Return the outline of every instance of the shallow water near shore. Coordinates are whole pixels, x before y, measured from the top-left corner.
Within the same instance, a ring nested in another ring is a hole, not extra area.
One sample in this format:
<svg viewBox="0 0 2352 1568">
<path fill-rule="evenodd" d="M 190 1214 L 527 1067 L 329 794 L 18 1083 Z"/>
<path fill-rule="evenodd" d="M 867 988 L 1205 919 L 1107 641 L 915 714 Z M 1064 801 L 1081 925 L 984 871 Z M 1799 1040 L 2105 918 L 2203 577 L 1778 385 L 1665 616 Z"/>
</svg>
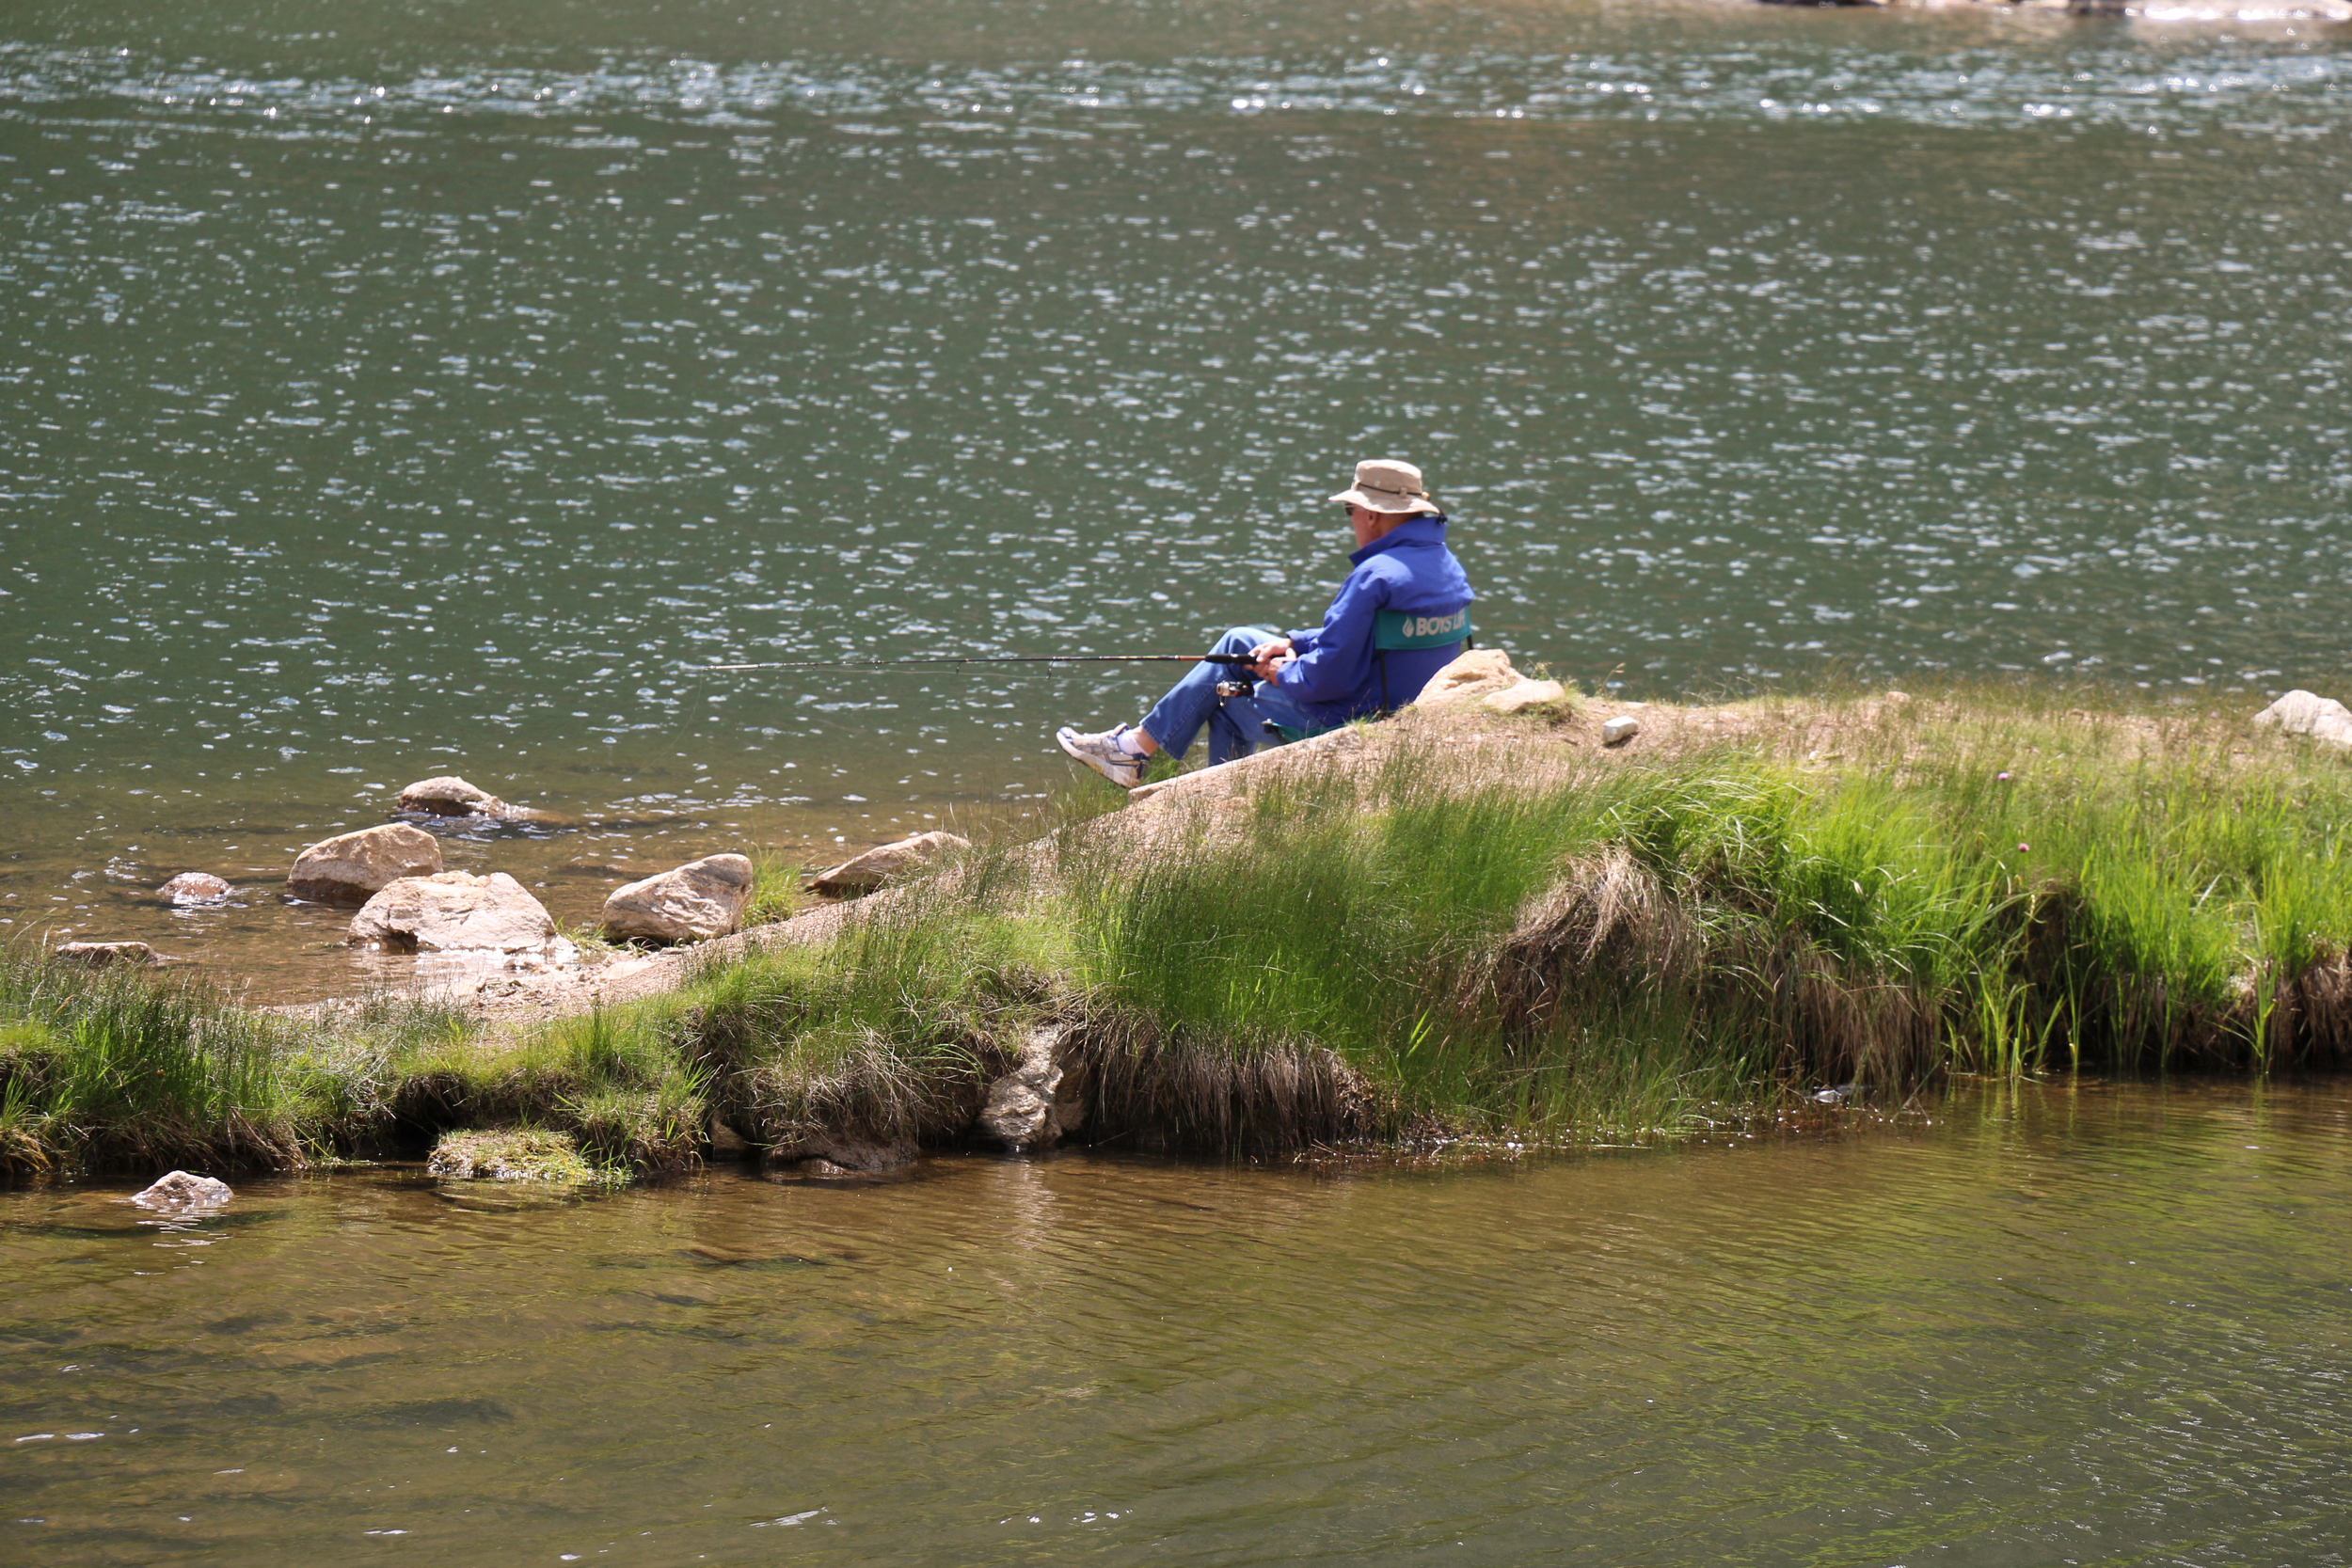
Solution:
<svg viewBox="0 0 2352 1568">
<path fill-rule="evenodd" d="M 1979 8 L 1863 16 L 1719 4 L 1248 7 L 1206 1 L 763 7 L 521 0 L 456 11 L 394 0 L 163 9 L 21 5 L 0 29 L 0 929 L 149 939 L 282 994 L 355 989 L 381 976 L 331 955 L 299 958 L 310 916 L 265 908 L 298 842 L 374 820 L 402 783 L 454 770 L 510 799 L 634 829 L 466 848 L 456 863 L 516 872 L 575 920 L 612 884 L 575 863 L 648 865 L 766 842 L 810 860 L 976 809 L 1026 809 L 1067 772 L 1052 727 L 1134 717 L 1163 669 L 698 675 L 713 660 L 1187 648 L 1234 622 L 1311 623 L 1342 564 L 1327 496 L 1356 454 L 1399 449 L 1424 462 L 1454 516 L 1485 639 L 1581 681 L 1655 695 L 1933 670 L 2051 673 L 2250 711 L 2267 689 L 2346 682 L 2344 363 L 2345 33 L 2312 16 L 2169 8 L 2159 24 Z M 213 869 L 253 889 L 243 911 L 176 917 L 135 895 L 183 869 Z"/>
<path fill-rule="evenodd" d="M 2056 1085 L 1962 1091 L 1909 1125 L 1450 1167 L 1200 1167 L 1077 1154 L 1030 1163 L 937 1158 L 898 1181 L 832 1188 L 716 1171 L 688 1183 L 577 1200 L 383 1171 L 244 1181 L 225 1214 L 172 1224 L 122 1205 L 125 1185 L 0 1192 L 0 1559 L 58 1562 L 446 1560 L 699 1562 L 1360 1561 L 1954 1564 L 2334 1561 L 2352 1497 L 2344 1370 L 2352 1336 L 2352 1092 L 2345 1085 Z"/>
</svg>

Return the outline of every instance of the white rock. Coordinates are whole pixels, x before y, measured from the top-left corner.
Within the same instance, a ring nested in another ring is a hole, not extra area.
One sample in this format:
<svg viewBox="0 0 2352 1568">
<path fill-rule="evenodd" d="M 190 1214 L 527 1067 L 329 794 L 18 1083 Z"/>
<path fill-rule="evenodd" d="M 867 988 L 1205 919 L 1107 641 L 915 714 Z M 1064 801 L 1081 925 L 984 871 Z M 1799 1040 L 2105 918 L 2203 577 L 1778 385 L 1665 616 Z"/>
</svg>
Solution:
<svg viewBox="0 0 2352 1568">
<path fill-rule="evenodd" d="M 299 898 L 345 903 L 360 903 L 400 879 L 428 877 L 442 870 L 440 847 L 432 834 L 408 824 L 388 824 L 333 837 L 303 849 L 288 878 L 288 893 Z"/>
<path fill-rule="evenodd" d="M 173 877 L 156 890 L 159 895 L 176 905 L 197 905 L 221 902 L 233 893 L 232 885 L 219 877 L 199 872 L 185 872 Z"/>
<path fill-rule="evenodd" d="M 1472 649 L 1458 656 L 1433 675 L 1414 699 L 1414 706 L 1442 706 L 1472 700 L 1505 689 L 1520 679 L 1502 649 Z"/>
<path fill-rule="evenodd" d="M 1604 721 L 1599 732 L 1604 745 L 1613 746 L 1625 743 L 1640 732 L 1640 721 L 1631 716 L 1622 715 Z"/>
<path fill-rule="evenodd" d="M 228 1184 L 216 1179 L 194 1175 L 183 1170 L 173 1170 L 130 1199 L 133 1203 L 151 1208 L 185 1208 L 215 1206 L 229 1201 L 233 1195 Z"/>
<path fill-rule="evenodd" d="M 2289 691 L 2255 716 L 2254 723 L 2281 728 L 2285 733 L 2309 735 L 2328 744 L 2352 748 L 2352 711 L 2342 703 L 2299 689 Z"/>
<path fill-rule="evenodd" d="M 557 939 L 556 924 L 539 901 L 506 873 L 477 876 L 460 871 L 397 879 L 371 897 L 350 923 L 350 938 L 355 943 L 373 942 L 396 952 L 496 951 L 501 952 L 548 951 Z"/>
<path fill-rule="evenodd" d="M 63 943 L 52 952 L 56 961 L 86 967 L 98 967 L 119 963 L 123 963 L 145 967 L 155 967 L 164 962 L 147 942 L 135 941 L 115 942 L 77 942 Z"/>
<path fill-rule="evenodd" d="M 603 931 L 611 939 L 643 938 L 665 942 L 701 941 L 736 931 L 754 893 L 754 868 L 750 860 L 741 854 L 724 853 L 705 858 L 613 890 L 605 902 L 602 913 Z"/>
<path fill-rule="evenodd" d="M 1560 682 L 1522 677 L 1512 685 L 1485 696 L 1479 703 L 1483 708 L 1503 715 L 1516 715 L 1531 707 L 1562 701 L 1565 695 L 1565 689 Z"/>
<path fill-rule="evenodd" d="M 1062 1030 L 1051 1027 L 1035 1030 L 1025 1040 L 1013 1069 L 993 1083 L 978 1120 L 980 1132 L 1014 1152 L 1047 1148 L 1084 1123 L 1084 1104 L 1066 1084 L 1064 1067 L 1057 1057 Z"/>
<path fill-rule="evenodd" d="M 398 810 L 444 816 L 479 816 L 504 817 L 513 811 L 504 801 L 457 776 L 442 776 L 413 783 L 399 792 Z"/>
<path fill-rule="evenodd" d="M 809 884 L 814 891 L 834 895 L 868 892 L 913 870 L 916 870 L 952 850 L 970 849 L 970 841 L 953 833 L 934 830 L 870 849 L 819 875 Z"/>
</svg>

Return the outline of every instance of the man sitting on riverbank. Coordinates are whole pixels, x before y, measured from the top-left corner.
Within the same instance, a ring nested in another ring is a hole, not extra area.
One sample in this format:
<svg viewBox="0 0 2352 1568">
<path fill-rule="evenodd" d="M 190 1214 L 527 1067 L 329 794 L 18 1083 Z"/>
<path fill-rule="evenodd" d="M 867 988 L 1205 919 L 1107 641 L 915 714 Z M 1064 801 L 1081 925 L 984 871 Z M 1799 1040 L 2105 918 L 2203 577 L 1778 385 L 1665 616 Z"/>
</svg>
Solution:
<svg viewBox="0 0 2352 1568">
<path fill-rule="evenodd" d="M 1271 724 L 1294 735 L 1318 733 L 1359 718 L 1385 713 L 1410 702 L 1428 679 L 1459 653 L 1469 632 L 1468 607 L 1476 596 L 1445 540 L 1447 517 L 1428 496 L 1420 468 L 1401 461 L 1376 460 L 1359 463 L 1353 487 L 1329 499 L 1345 506 L 1356 544 L 1351 566 L 1318 628 L 1284 634 L 1261 626 L 1235 627 L 1218 639 L 1213 654 L 1249 656 L 1248 673 L 1257 678 L 1247 695 L 1219 695 L 1218 683 L 1231 681 L 1235 666 L 1202 662 L 1177 683 L 1139 723 L 1089 735 L 1064 725 L 1056 738 L 1065 752 L 1121 786 L 1135 787 L 1150 756 L 1163 752 L 1181 759 L 1205 725 L 1212 766 L 1250 754 Z"/>
</svg>

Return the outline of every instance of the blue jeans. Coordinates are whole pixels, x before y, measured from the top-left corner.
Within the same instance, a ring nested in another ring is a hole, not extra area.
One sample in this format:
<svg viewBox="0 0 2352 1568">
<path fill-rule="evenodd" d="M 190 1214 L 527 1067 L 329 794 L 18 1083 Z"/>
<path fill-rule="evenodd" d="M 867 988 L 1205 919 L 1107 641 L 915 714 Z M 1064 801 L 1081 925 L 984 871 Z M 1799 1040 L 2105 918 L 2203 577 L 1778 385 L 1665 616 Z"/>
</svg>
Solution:
<svg viewBox="0 0 2352 1568">
<path fill-rule="evenodd" d="M 1205 724 L 1209 733 L 1209 761 L 1212 766 L 1249 755 L 1257 745 L 1279 743 L 1263 728 L 1266 721 L 1311 733 L 1324 725 L 1271 683 L 1253 682 L 1251 696 L 1220 698 L 1214 689 L 1220 680 L 1246 678 L 1247 672 L 1236 667 L 1203 662 L 1193 667 L 1147 715 L 1140 726 L 1171 758 L 1182 758 Z M 1247 654 L 1257 645 L 1283 635 L 1263 627 L 1241 626 L 1225 632 L 1211 651 L 1219 654 Z"/>
</svg>

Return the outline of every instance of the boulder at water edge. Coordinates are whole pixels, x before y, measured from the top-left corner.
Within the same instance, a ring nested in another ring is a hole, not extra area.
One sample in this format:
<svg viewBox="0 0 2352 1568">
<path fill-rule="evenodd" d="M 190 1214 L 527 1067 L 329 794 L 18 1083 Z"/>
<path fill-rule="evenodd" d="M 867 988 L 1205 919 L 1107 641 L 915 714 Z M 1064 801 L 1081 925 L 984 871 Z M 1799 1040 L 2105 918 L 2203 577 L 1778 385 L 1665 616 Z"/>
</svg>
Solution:
<svg viewBox="0 0 2352 1568">
<path fill-rule="evenodd" d="M 702 941 L 736 931 L 754 891 L 754 868 L 749 859 L 738 853 L 712 855 L 617 889 L 607 897 L 602 913 L 603 933 L 612 940 L 643 939 L 669 942 Z"/>
<path fill-rule="evenodd" d="M 1025 1040 L 1013 1070 L 993 1082 L 977 1123 L 980 1132 L 1015 1153 L 1049 1148 L 1066 1132 L 1075 1131 L 1084 1120 L 1084 1101 L 1075 1091 L 1059 1058 L 1060 1029 L 1048 1027 L 1033 1031 Z"/>
<path fill-rule="evenodd" d="M 952 850 L 970 849 L 970 841 L 954 833 L 935 831 L 925 832 L 870 849 L 818 876 L 809 886 L 816 892 L 837 895 L 870 892 L 887 882 L 920 868 Z"/>
<path fill-rule="evenodd" d="M 219 877 L 199 872 L 186 872 L 173 877 L 156 890 L 159 895 L 174 905 L 198 905 L 217 903 L 227 899 L 233 891 L 231 884 Z"/>
<path fill-rule="evenodd" d="M 2256 715 L 2254 723 L 2280 728 L 2286 733 L 2306 735 L 2336 746 L 2352 748 L 2352 710 L 2337 700 L 2322 698 L 2306 690 L 2294 689 Z"/>
<path fill-rule="evenodd" d="M 443 776 L 421 781 L 406 785 L 399 794 L 397 810 L 433 816 L 506 817 L 515 812 L 506 802 L 456 776 Z"/>
<path fill-rule="evenodd" d="M 1414 699 L 1414 705 L 1422 707 L 1444 706 L 1476 700 L 1510 689 L 1521 680 L 1503 650 L 1488 648 L 1466 651 L 1437 672 Z"/>
<path fill-rule="evenodd" d="M 513 878 L 503 873 L 477 876 L 463 872 L 442 872 L 432 876 L 405 878 L 391 882 L 372 897 L 350 923 L 350 940 L 355 943 L 373 943 L 396 952 L 493 951 L 514 953 L 545 948 L 558 938 L 555 924 L 546 908 Z"/>
<path fill-rule="evenodd" d="M 51 954 L 56 961 L 85 967 L 100 967 L 114 964 L 128 964 L 144 967 L 159 967 L 164 961 L 147 942 L 135 941 L 115 942 L 77 942 L 63 943 Z"/>
<path fill-rule="evenodd" d="M 128 1201 L 149 1208 L 189 1208 L 215 1206 L 229 1201 L 232 1196 L 231 1188 L 221 1180 L 174 1169 Z"/>
<path fill-rule="evenodd" d="M 303 849 L 288 878 L 287 891 L 295 897 L 330 902 L 361 903 L 399 879 L 427 877 L 442 871 L 440 847 L 432 834 L 407 824 L 388 824 L 330 838 Z"/>
</svg>

